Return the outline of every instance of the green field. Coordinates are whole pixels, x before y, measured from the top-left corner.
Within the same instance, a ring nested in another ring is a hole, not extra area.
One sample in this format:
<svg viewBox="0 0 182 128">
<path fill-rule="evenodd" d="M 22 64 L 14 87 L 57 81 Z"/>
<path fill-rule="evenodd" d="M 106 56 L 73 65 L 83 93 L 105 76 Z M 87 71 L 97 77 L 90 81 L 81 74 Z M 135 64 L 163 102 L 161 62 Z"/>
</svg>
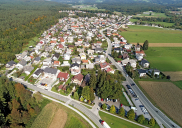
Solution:
<svg viewBox="0 0 182 128">
<path fill-rule="evenodd" d="M 180 47 L 164 47 L 166 48 L 159 47 L 149 47 L 149 49 L 145 51 L 145 52 L 147 56 L 148 57 L 144 57 L 150 62 L 150 67 L 152 68 L 156 68 L 162 71 L 182 71 L 182 48 Z"/>
<path fill-rule="evenodd" d="M 151 43 L 182 43 L 182 31 L 168 30 L 160 28 L 151 27 L 147 26 L 140 26 L 134 25 L 130 25 L 128 29 L 127 30 L 120 33 L 123 37 L 129 41 L 129 43 L 142 43 L 146 40 L 150 41 L 148 42 Z"/>
<path fill-rule="evenodd" d="M 141 21 L 143 22 L 155 24 L 160 24 L 166 26 L 173 26 L 175 24 L 173 23 L 161 22 L 155 22 L 145 21 Z M 131 22 L 139 21 L 137 19 L 130 19 Z"/>
<path fill-rule="evenodd" d="M 182 89 L 182 81 L 177 81 L 172 83 L 176 84 L 175 85 L 181 89 Z"/>
<path fill-rule="evenodd" d="M 139 15 L 135 15 L 132 17 L 141 17 L 145 16 L 152 17 L 165 17 L 163 18 L 168 17 L 164 14 L 166 13 L 157 13 L 153 12 L 152 11 L 153 15 L 143 14 Z"/>
<path fill-rule="evenodd" d="M 99 114 L 102 120 L 106 121 L 107 124 L 112 128 L 142 128 L 140 126 L 133 124 L 129 122 L 125 121 L 121 119 L 105 113 L 100 111 L 99 110 Z"/>
</svg>

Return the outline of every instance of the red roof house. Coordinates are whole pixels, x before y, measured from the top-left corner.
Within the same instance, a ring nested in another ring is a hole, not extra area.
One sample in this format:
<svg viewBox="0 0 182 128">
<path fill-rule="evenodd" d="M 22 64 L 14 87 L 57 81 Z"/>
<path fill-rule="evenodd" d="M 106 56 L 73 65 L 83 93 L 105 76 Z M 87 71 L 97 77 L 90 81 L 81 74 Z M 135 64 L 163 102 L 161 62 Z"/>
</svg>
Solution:
<svg viewBox="0 0 182 128">
<path fill-rule="evenodd" d="M 69 77 L 69 74 L 68 73 L 60 72 L 57 77 L 58 78 L 62 81 L 67 81 Z"/>
</svg>

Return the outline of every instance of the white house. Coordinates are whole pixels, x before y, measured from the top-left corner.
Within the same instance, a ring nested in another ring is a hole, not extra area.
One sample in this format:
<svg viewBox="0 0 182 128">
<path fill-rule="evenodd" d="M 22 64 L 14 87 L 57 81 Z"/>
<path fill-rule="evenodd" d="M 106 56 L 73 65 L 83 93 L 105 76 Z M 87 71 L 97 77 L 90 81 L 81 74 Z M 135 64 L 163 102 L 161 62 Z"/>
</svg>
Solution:
<svg viewBox="0 0 182 128">
<path fill-rule="evenodd" d="M 64 55 L 64 60 L 70 60 L 70 54 L 66 53 Z"/>
<path fill-rule="evenodd" d="M 70 68 L 72 76 L 73 75 L 77 75 L 81 73 L 81 69 L 79 64 L 75 63 L 73 64 L 72 64 Z"/>
<path fill-rule="evenodd" d="M 42 73 L 44 71 L 41 69 L 37 69 L 32 76 L 37 79 Z"/>
</svg>

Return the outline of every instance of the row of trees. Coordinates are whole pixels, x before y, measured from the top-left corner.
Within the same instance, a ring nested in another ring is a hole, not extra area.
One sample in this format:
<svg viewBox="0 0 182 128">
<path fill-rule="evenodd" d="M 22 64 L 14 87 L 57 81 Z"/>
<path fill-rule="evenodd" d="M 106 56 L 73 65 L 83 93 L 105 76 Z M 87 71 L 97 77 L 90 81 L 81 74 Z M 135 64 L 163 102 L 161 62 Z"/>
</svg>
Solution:
<svg viewBox="0 0 182 128">
<path fill-rule="evenodd" d="M 23 85 L 19 84 L 16 84 L 10 81 L 4 77 L 0 77 L 0 126 L 3 127 L 24 127 L 28 125 L 30 126 L 30 120 L 39 114 L 41 110 L 40 105 L 40 104 L 43 100 L 42 96 L 38 93 L 34 96 L 32 96 L 32 92 L 29 91 L 25 89 Z"/>
</svg>

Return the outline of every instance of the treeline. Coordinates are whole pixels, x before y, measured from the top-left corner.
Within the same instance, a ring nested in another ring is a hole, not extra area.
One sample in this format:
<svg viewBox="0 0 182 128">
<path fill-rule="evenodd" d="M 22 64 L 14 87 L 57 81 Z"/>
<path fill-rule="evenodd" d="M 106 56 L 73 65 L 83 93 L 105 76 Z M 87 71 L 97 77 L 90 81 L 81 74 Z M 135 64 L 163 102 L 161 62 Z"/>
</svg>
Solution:
<svg viewBox="0 0 182 128">
<path fill-rule="evenodd" d="M 97 16 L 96 14 L 92 13 L 74 13 L 77 14 L 73 16 L 74 18 L 83 17 L 88 17 L 89 18 Z"/>
<path fill-rule="evenodd" d="M 0 25 L 1 29 L 0 30 L 0 63 L 6 63 L 11 60 L 15 58 L 14 54 L 18 54 L 22 51 L 22 47 L 27 44 L 30 39 L 40 33 L 44 30 L 48 29 L 52 25 L 56 24 L 58 22 L 58 18 L 60 18 L 68 16 L 68 14 L 66 13 L 58 13 L 59 10 L 68 10 L 72 8 L 68 8 L 69 6 L 56 3 L 48 2 L 10 2 L 6 1 L 8 2 L 0 2 L 1 6 L 0 7 L 0 21 L 1 19 Z"/>
<path fill-rule="evenodd" d="M 122 93 L 121 94 L 122 90 L 121 82 L 126 79 L 122 76 L 121 72 L 117 71 L 115 71 L 115 74 L 107 73 L 104 71 L 99 70 L 96 76 L 95 72 L 94 71 L 91 75 L 90 81 L 88 85 L 89 85 L 89 87 L 95 90 L 97 95 L 102 98 L 107 99 L 105 98 L 114 99 L 120 98 L 119 97 Z"/>
<path fill-rule="evenodd" d="M 0 127 L 13 127 L 11 128 L 20 127 L 24 127 L 28 126 L 30 127 L 33 120 L 39 114 L 41 110 L 41 103 L 43 100 L 42 96 L 38 93 L 36 93 L 33 97 L 31 92 L 25 89 L 23 85 L 19 84 L 15 84 L 14 82 L 10 81 L 6 78 L 4 77 L 0 77 Z"/>
</svg>

